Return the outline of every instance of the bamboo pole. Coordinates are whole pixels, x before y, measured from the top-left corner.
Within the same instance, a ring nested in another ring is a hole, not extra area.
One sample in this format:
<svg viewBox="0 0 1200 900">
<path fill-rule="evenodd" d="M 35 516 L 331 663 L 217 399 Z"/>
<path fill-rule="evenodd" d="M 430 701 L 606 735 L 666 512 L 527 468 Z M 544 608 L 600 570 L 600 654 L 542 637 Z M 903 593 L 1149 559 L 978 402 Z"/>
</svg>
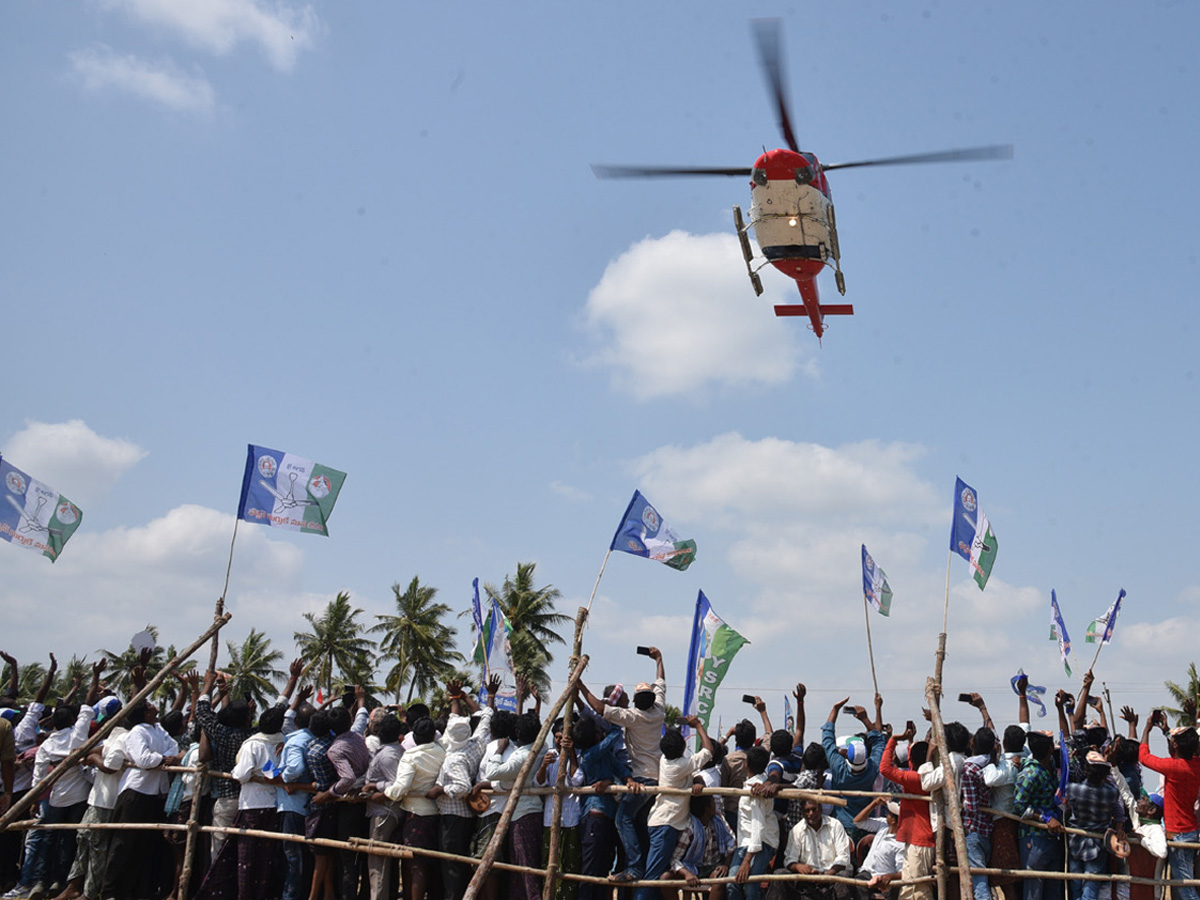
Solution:
<svg viewBox="0 0 1200 900">
<path fill-rule="evenodd" d="M 190 897 L 189 885 L 194 864 L 194 860 L 199 841 L 201 798 L 204 789 L 207 785 L 207 764 L 201 761 L 195 768 L 193 788 L 192 806 L 189 814 L 183 864 L 175 896 L 182 898 Z"/>
<path fill-rule="evenodd" d="M 516 804 L 537 761 L 537 749 L 543 746 L 555 718 L 578 685 L 589 660 L 585 654 L 580 659 L 568 682 L 566 689 L 559 698 L 543 723 L 528 755 L 517 775 L 504 809 L 477 868 L 464 894 L 463 900 L 475 900 L 491 868 L 515 811 Z"/>
<path fill-rule="evenodd" d="M 555 895 L 558 877 L 562 821 L 563 789 L 566 785 L 566 776 L 568 768 L 568 761 L 560 750 L 558 761 L 552 805 L 551 827 L 548 844 L 547 871 L 543 889 L 543 900 L 551 900 Z M 569 672 L 575 670 L 582 652 L 582 635 L 588 612 L 587 608 L 579 607 L 576 618 L 572 653 L 568 667 Z M 571 689 L 563 715 L 563 738 L 570 738 L 572 734 L 572 721 L 577 689 Z"/>
<path fill-rule="evenodd" d="M 130 708 L 150 695 L 179 665 L 193 654 L 210 638 L 214 637 L 231 618 L 231 614 L 226 613 L 216 619 L 203 635 L 165 664 L 157 674 L 113 716 L 109 717 L 97 732 L 55 766 L 42 781 L 35 785 L 0 818 L 0 832 L 36 802 L 39 797 L 81 760 L 112 731 L 125 716 Z"/>
<path fill-rule="evenodd" d="M 967 850 L 959 805 L 958 786 L 946 740 L 944 727 L 938 703 L 940 683 L 927 678 L 926 694 L 936 741 L 942 756 L 943 786 L 941 790 L 947 818 L 952 829 L 958 861 L 961 900 L 973 900 Z M 944 646 L 944 633 L 941 637 Z M 939 821 L 939 832 L 942 825 Z"/>
<path fill-rule="evenodd" d="M 863 600 L 869 658 L 875 694 L 879 695 L 878 683 L 877 681 L 870 626 L 869 605 L 865 593 Z"/>
</svg>

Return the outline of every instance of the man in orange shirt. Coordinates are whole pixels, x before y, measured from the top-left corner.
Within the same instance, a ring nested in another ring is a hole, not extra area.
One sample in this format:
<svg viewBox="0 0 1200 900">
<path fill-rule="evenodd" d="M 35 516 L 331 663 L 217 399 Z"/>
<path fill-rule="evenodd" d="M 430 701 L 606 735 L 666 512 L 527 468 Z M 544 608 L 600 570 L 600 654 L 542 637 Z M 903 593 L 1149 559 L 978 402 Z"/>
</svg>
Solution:
<svg viewBox="0 0 1200 900">
<path fill-rule="evenodd" d="M 1193 727 L 1178 728 L 1173 732 L 1168 732 L 1165 714 L 1161 709 L 1155 709 L 1145 724 L 1139 751 L 1139 761 L 1142 766 L 1164 775 L 1164 826 L 1168 840 L 1184 842 L 1195 842 L 1199 833 L 1195 809 L 1196 798 L 1200 790 L 1200 758 L 1195 757 L 1200 744 L 1200 736 Z M 1193 878 L 1195 851 L 1187 848 L 1170 847 L 1168 854 L 1172 879 L 1189 880 Z M 1156 726 L 1161 728 L 1167 737 L 1171 758 L 1157 757 L 1150 753 L 1148 745 L 1151 729 Z M 1194 887 L 1176 887 L 1172 889 L 1180 900 L 1200 900 L 1200 895 Z"/>
<path fill-rule="evenodd" d="M 935 843 L 930 821 L 928 801 L 901 799 L 897 840 L 908 845 L 900 878 L 906 881 L 931 874 L 933 864 Z M 905 731 L 898 740 L 910 742 L 909 755 L 909 769 L 896 768 L 895 761 L 896 737 L 892 735 L 885 748 L 879 770 L 882 776 L 900 786 L 906 794 L 928 794 L 921 786 L 921 778 L 917 770 L 926 760 L 929 745 L 924 742 L 911 743 L 916 734 L 916 725 L 908 720 Z M 927 883 L 901 885 L 898 900 L 933 900 L 932 884 Z"/>
</svg>

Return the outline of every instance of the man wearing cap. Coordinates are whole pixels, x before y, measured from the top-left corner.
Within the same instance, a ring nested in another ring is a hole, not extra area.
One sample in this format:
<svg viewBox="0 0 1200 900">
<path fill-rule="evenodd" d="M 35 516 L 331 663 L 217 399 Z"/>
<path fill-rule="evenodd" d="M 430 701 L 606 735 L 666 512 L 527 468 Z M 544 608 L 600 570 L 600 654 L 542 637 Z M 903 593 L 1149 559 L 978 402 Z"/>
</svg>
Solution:
<svg viewBox="0 0 1200 900">
<path fill-rule="evenodd" d="M 822 727 L 822 743 L 828 761 L 832 790 L 872 791 L 878 773 L 885 745 L 879 723 L 869 720 L 864 707 L 855 707 L 854 714 L 866 729 L 865 741 L 854 738 L 847 741 L 844 748 L 839 748 L 835 730 L 837 717 L 844 705 L 849 701 L 849 697 L 834 704 L 827 720 Z M 871 800 L 867 797 L 847 797 L 846 806 L 835 808 L 835 815 L 852 840 L 856 841 L 865 835 L 854 823 L 854 818 Z M 877 718 L 881 715 L 882 697 L 876 693 L 875 698 Z"/>
<path fill-rule="evenodd" d="M 1190 843 L 1197 841 L 1198 829 L 1195 805 L 1200 786 L 1200 759 L 1196 755 L 1200 739 L 1195 729 L 1188 727 L 1169 732 L 1165 714 L 1157 708 L 1151 714 L 1144 727 L 1139 752 L 1139 762 L 1145 767 L 1163 775 L 1164 825 L 1168 840 Z M 1170 847 L 1168 855 L 1172 879 L 1189 880 L 1193 878 L 1195 850 L 1184 847 Z M 1148 745 L 1151 729 L 1157 726 L 1167 735 L 1172 758 L 1158 757 L 1150 753 Z M 1176 897 L 1182 900 L 1198 900 L 1197 889 L 1188 885 L 1171 888 Z"/>
<path fill-rule="evenodd" d="M 1124 839 L 1124 808 L 1116 788 L 1110 781 L 1111 767 L 1102 754 L 1092 749 L 1085 756 L 1086 781 L 1070 783 L 1067 788 L 1066 809 L 1073 827 L 1084 831 L 1102 834 L 1111 827 Z M 1108 852 L 1101 838 L 1072 833 L 1068 839 L 1070 872 L 1100 874 L 1107 870 Z M 1097 900 L 1100 882 L 1090 881 L 1072 882 L 1072 896 L 1084 900 Z"/>
<path fill-rule="evenodd" d="M 857 890 L 860 900 L 869 900 L 872 890 L 877 889 L 887 893 L 891 882 L 900 877 L 906 854 L 906 846 L 897 837 L 900 812 L 900 801 L 878 797 L 855 817 L 855 823 L 862 830 L 875 833 L 870 848 L 856 876 L 865 885 Z M 886 818 L 871 814 L 881 807 L 886 814 Z"/>
<path fill-rule="evenodd" d="M 639 790 L 642 785 L 656 785 L 661 754 L 660 743 L 665 715 L 665 671 L 661 653 L 657 647 L 649 647 L 649 656 L 656 662 L 656 679 L 654 683 L 639 683 L 634 690 L 632 709 L 606 705 L 581 683 L 580 687 L 586 702 L 608 722 L 624 729 L 626 748 L 632 775 L 627 784 L 631 792 L 625 795 L 618 804 L 616 822 L 618 836 L 626 855 L 626 870 L 613 877 L 616 882 L 638 881 L 643 875 L 649 841 L 644 819 L 639 816 L 647 807 L 652 798 Z"/>
</svg>

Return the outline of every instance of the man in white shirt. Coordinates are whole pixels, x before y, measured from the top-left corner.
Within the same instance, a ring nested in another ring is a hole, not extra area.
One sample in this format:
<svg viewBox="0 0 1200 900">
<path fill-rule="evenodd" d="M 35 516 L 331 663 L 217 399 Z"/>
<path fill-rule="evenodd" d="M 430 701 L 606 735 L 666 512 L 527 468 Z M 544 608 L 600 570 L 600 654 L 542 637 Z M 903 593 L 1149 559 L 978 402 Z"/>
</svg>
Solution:
<svg viewBox="0 0 1200 900">
<path fill-rule="evenodd" d="M 690 795 L 678 795 L 658 794 L 647 821 L 650 838 L 650 844 L 644 878 L 648 880 L 657 880 L 669 869 L 674 849 L 680 834 L 688 824 Z M 686 756 L 686 743 L 679 729 L 669 728 L 660 740 L 661 757 L 659 765 L 658 784 L 662 787 L 690 789 L 697 772 L 707 766 L 713 755 L 713 745 L 697 716 L 682 717 L 682 722 L 696 729 L 701 741 L 701 750 Z M 637 892 L 637 900 L 653 900 L 658 892 L 657 887 L 640 887 Z"/>
<path fill-rule="evenodd" d="M 131 728 L 125 739 L 125 754 L 128 765 L 121 776 L 120 791 L 114 810 L 114 821 L 120 823 L 157 823 L 162 821 L 165 798 L 171 775 L 161 770 L 165 766 L 178 765 L 181 758 L 177 742 L 158 724 L 158 708 L 152 703 L 143 701 L 129 708 L 126 719 Z M 137 863 L 152 857 L 152 849 L 159 834 L 146 830 L 118 830 L 112 838 L 100 896 L 120 900 L 155 896 L 156 866 Z"/>
<path fill-rule="evenodd" d="M 896 830 L 899 824 L 900 802 L 879 797 L 855 817 L 855 823 L 861 830 L 874 833 L 869 852 L 863 862 L 856 877 L 867 884 L 858 890 L 859 900 L 868 900 L 872 895 L 872 888 L 887 892 L 892 881 L 900 878 L 908 846 L 896 839 Z M 886 810 L 886 818 L 870 815 L 880 805 Z"/>
<path fill-rule="evenodd" d="M 820 802 L 805 799 L 802 809 L 802 819 L 791 829 L 784 854 L 784 869 L 779 871 L 807 875 L 817 874 L 832 875 L 848 874 L 851 867 L 851 843 L 844 827 L 836 818 L 822 814 Z M 812 900 L 837 900 L 849 896 L 849 889 L 847 885 L 812 882 L 802 884 L 775 882 L 770 892 L 770 899 L 790 897 Z"/>
<path fill-rule="evenodd" d="M 635 687 L 632 709 L 608 705 L 591 693 L 585 685 L 580 684 L 581 693 L 591 708 L 603 716 L 604 720 L 624 729 L 626 749 L 632 774 L 627 783 L 632 792 L 625 795 L 618 804 L 615 826 L 626 856 L 626 870 L 612 878 L 618 884 L 642 879 L 649 842 L 638 815 L 652 799 L 639 791 L 638 785 L 656 785 L 661 751 L 659 746 L 665 714 L 665 669 L 660 651 L 655 647 L 648 647 L 645 652 L 656 662 L 656 679 L 653 684 L 641 683 Z"/>
<path fill-rule="evenodd" d="M 738 807 L 737 847 L 730 864 L 731 871 L 735 871 L 735 882 L 728 887 L 728 900 L 759 900 L 762 896 L 761 885 L 753 880 L 755 876 L 766 874 L 779 844 L 779 820 L 774 811 L 774 800 L 749 793 L 740 797 Z M 765 747 L 755 746 L 746 751 L 746 764 L 749 775 L 743 786 L 751 789 L 766 782 L 765 771 L 770 760 L 770 753 Z"/>
</svg>

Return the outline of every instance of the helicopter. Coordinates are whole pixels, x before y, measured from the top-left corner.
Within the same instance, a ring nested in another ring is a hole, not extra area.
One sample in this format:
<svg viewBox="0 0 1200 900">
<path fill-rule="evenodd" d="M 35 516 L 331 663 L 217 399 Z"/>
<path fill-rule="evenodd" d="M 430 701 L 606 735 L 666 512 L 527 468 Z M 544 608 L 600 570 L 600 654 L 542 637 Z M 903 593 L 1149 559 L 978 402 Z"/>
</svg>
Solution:
<svg viewBox="0 0 1200 900">
<path fill-rule="evenodd" d="M 831 164 L 821 163 L 813 153 L 800 150 L 793 129 L 783 77 L 782 45 L 779 19 L 753 21 L 758 53 L 770 92 L 777 107 L 778 123 L 787 147 L 764 151 L 750 167 L 701 167 L 592 165 L 593 172 L 600 178 L 636 178 L 690 176 L 749 176 L 752 199 L 748 224 L 739 206 L 733 206 L 734 225 L 750 280 L 757 296 L 764 293 L 759 271 L 769 264 L 796 282 L 803 303 L 774 305 L 776 316 L 807 316 L 819 343 L 826 329 L 825 316 L 854 314 L 852 304 L 821 304 L 816 277 L 827 267 L 833 268 L 838 292 L 844 296 L 847 288 L 841 266 L 835 211 L 826 172 L 841 169 L 893 165 L 1009 159 L 1014 155 L 1012 145 L 994 145 Z M 764 259 L 756 265 L 749 237 L 751 229 Z"/>
</svg>

